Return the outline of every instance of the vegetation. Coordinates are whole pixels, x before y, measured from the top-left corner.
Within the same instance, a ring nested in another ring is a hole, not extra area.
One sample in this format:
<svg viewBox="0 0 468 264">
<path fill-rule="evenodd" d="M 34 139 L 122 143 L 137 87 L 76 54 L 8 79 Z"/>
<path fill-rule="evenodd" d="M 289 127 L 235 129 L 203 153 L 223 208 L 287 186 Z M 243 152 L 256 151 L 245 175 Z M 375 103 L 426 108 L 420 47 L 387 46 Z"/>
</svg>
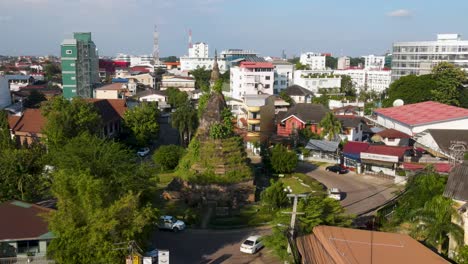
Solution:
<svg viewBox="0 0 468 264">
<path fill-rule="evenodd" d="M 183 146 L 187 146 L 195 132 L 198 126 L 198 113 L 196 109 L 188 102 L 187 102 L 182 105 L 178 107 L 176 111 L 172 115 L 172 127 L 176 128 L 179 132 L 181 145 Z"/>
<path fill-rule="evenodd" d="M 332 140 L 336 138 L 340 134 L 342 130 L 342 126 L 341 123 L 335 116 L 332 112 L 328 112 L 325 116 L 320 122 L 319 125 L 322 130 L 322 134 L 324 137 L 325 135 L 328 140 Z"/>
<path fill-rule="evenodd" d="M 353 67 L 364 66 L 365 63 L 365 59 L 362 57 L 351 57 L 350 60 L 350 66 Z"/>
<path fill-rule="evenodd" d="M 310 70 L 310 66 L 308 65 L 303 64 L 298 61 L 295 65 L 295 69 L 298 70 Z"/>
<path fill-rule="evenodd" d="M 194 77 L 195 81 L 195 87 L 196 89 L 200 89 L 205 92 L 209 92 L 210 86 L 211 70 L 208 70 L 203 67 L 202 68 L 198 67 L 197 69 L 191 71 L 190 74 Z"/>
<path fill-rule="evenodd" d="M 156 165 L 160 166 L 162 170 L 172 170 L 176 168 L 178 164 L 180 159 L 181 159 L 185 152 L 184 148 L 181 147 L 176 145 L 165 145 L 167 146 L 162 146 L 158 149 L 155 152 L 153 156 L 153 160 L 156 164 Z"/>
<path fill-rule="evenodd" d="M 321 139 L 323 138 L 322 135 L 315 133 L 309 129 L 305 128 L 304 129 L 300 129 L 298 132 L 300 138 L 303 142 L 307 142 L 311 139 Z"/>
<path fill-rule="evenodd" d="M 176 88 L 170 87 L 166 90 L 168 97 L 168 102 L 171 106 L 173 108 L 178 108 L 188 103 L 189 99 L 188 100 L 188 95 L 187 93 Z"/>
<path fill-rule="evenodd" d="M 293 99 L 288 95 L 286 93 L 283 89 L 279 94 L 280 98 L 282 99 L 291 105 L 295 104 L 294 103 Z"/>
<path fill-rule="evenodd" d="M 459 264 L 468 264 L 468 246 L 466 245 L 460 247 L 455 258 L 455 261 Z"/>
<path fill-rule="evenodd" d="M 199 119 L 201 118 L 204 111 L 206 107 L 211 94 L 209 93 L 205 93 L 201 95 L 199 99 L 198 104 L 197 114 Z"/>
<path fill-rule="evenodd" d="M 44 71 L 45 79 L 49 81 L 60 83 L 62 82 L 61 69 L 60 65 L 50 62 L 48 62 L 44 67 Z"/>
<path fill-rule="evenodd" d="M 297 165 L 298 159 L 296 153 L 291 151 L 287 150 L 287 148 L 280 144 L 277 145 L 272 148 L 271 153 L 271 165 L 273 170 L 277 173 L 290 173 L 294 171 Z"/>
<path fill-rule="evenodd" d="M 346 94 L 344 95 L 347 97 L 355 97 L 356 95 L 356 90 L 352 81 L 351 77 L 347 75 L 342 75 L 341 78 L 341 82 L 340 93 Z"/>
<path fill-rule="evenodd" d="M 218 124 L 213 124 L 210 128 L 210 137 L 214 139 L 223 139 L 231 137 L 233 133 L 232 117 L 232 113 L 231 112 L 228 108 L 224 108 L 222 111 L 223 122 Z"/>
<path fill-rule="evenodd" d="M 148 102 L 144 102 L 139 105 L 126 111 L 124 117 L 124 124 L 126 129 L 130 132 L 130 136 L 138 146 L 143 146 L 147 145 L 150 141 L 155 139 L 158 137 L 159 129 L 159 125 L 158 121 L 159 115 L 159 111 L 156 103 Z"/>
<path fill-rule="evenodd" d="M 31 90 L 30 94 L 27 97 L 24 103 L 24 107 L 29 108 L 35 108 L 39 107 L 40 103 L 47 100 L 44 94 L 36 90 Z"/>
<path fill-rule="evenodd" d="M 284 190 L 285 188 L 284 184 L 280 181 L 278 181 L 274 182 L 272 179 L 270 186 L 264 190 L 261 194 L 261 203 L 263 207 L 267 211 L 273 212 L 279 210 L 277 209 L 283 208 L 289 204 L 289 200 L 288 199 L 287 194 Z"/>
<path fill-rule="evenodd" d="M 161 59 L 165 62 L 178 62 L 179 60 L 180 59 L 176 56 L 169 56 L 165 58 L 163 58 Z"/>
<path fill-rule="evenodd" d="M 334 69 L 338 68 L 337 67 L 338 59 L 334 57 L 330 56 L 326 56 L 325 64 L 327 68 Z"/>
</svg>

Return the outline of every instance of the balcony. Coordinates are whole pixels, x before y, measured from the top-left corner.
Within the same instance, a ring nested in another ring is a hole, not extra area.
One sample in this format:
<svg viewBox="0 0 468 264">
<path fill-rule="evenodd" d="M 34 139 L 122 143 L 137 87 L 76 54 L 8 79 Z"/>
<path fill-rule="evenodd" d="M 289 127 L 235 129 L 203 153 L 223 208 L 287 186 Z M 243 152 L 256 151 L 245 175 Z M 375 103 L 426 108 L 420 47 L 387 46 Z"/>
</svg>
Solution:
<svg viewBox="0 0 468 264">
<path fill-rule="evenodd" d="M 247 122 L 249 125 L 256 125 L 260 124 L 260 119 L 248 119 Z"/>
<path fill-rule="evenodd" d="M 250 106 L 252 107 L 248 107 L 248 111 L 251 112 L 256 113 L 254 112 L 259 112 L 260 110 L 260 106 Z"/>
</svg>

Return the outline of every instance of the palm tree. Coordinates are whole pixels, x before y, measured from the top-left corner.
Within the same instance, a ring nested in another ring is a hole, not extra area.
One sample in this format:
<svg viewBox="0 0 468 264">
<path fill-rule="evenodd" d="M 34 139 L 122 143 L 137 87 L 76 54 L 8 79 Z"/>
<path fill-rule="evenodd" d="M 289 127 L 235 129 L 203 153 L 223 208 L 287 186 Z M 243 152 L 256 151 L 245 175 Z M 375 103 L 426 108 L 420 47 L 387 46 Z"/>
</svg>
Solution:
<svg viewBox="0 0 468 264">
<path fill-rule="evenodd" d="M 411 214 L 414 220 L 414 225 L 411 235 L 417 238 L 421 238 L 428 244 L 436 248 L 439 254 L 443 253 L 447 249 L 443 247 L 447 244 L 450 235 L 459 245 L 463 241 L 464 233 L 463 228 L 451 221 L 452 219 L 461 220 L 459 215 L 454 207 L 454 203 L 451 199 L 443 197 L 442 195 L 438 195 L 425 203 L 424 207 L 414 211 Z"/>
<path fill-rule="evenodd" d="M 187 139 L 189 143 L 192 136 L 196 130 L 198 123 L 198 118 L 196 110 L 188 102 L 178 108 L 172 115 L 172 127 L 178 129 L 181 141 L 181 146 L 187 146 Z"/>
<path fill-rule="evenodd" d="M 326 135 L 328 140 L 332 140 L 334 139 L 341 133 L 342 129 L 342 125 L 341 123 L 335 116 L 332 112 L 328 112 L 322 120 L 320 121 L 319 126 L 322 130 L 322 135 Z"/>
</svg>

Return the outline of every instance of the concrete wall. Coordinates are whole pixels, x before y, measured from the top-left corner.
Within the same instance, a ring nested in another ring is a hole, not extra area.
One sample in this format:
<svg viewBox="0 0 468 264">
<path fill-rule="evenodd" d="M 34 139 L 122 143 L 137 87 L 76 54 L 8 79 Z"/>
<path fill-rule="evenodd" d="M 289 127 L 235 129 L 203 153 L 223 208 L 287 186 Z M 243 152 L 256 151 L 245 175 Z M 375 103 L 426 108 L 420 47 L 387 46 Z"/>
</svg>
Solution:
<svg viewBox="0 0 468 264">
<path fill-rule="evenodd" d="M 11 104 L 11 98 L 10 93 L 8 80 L 5 77 L 1 76 L 0 77 L 0 109 L 2 109 L 7 106 Z"/>
<path fill-rule="evenodd" d="M 464 129 L 468 130 L 468 118 L 461 119 L 452 121 L 448 121 L 430 124 L 421 125 L 412 127 L 394 120 L 385 117 L 379 114 L 376 121 L 378 124 L 387 128 L 392 128 L 412 136 L 418 133 L 428 129 L 460 129 L 460 130 Z"/>
<path fill-rule="evenodd" d="M 95 90 L 95 98 L 98 99 L 119 99 L 119 91 L 117 90 Z"/>
</svg>

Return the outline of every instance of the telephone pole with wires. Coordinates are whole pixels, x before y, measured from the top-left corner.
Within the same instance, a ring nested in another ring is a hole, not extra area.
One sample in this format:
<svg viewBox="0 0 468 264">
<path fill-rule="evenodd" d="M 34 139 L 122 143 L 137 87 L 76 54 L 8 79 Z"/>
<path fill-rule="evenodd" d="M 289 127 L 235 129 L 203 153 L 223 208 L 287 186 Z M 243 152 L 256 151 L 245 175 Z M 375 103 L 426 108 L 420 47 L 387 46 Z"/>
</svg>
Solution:
<svg viewBox="0 0 468 264">
<path fill-rule="evenodd" d="M 132 241 L 116 243 L 113 245 L 128 245 L 125 247 L 115 248 L 112 250 L 128 250 L 128 254 L 130 255 L 130 259 L 132 264 L 134 263 L 134 258 L 135 254 L 141 254 L 138 252 L 143 252 L 143 251 L 134 240 L 130 240 Z"/>
<path fill-rule="evenodd" d="M 300 198 L 305 198 L 308 196 L 305 194 L 287 194 L 287 197 L 295 199 L 293 201 L 293 207 L 292 212 L 282 212 L 286 214 L 291 214 L 290 231 L 290 235 L 292 240 L 294 240 L 294 234 L 296 219 L 296 215 L 301 215 L 305 213 L 301 212 L 297 212 L 297 206 L 299 197 Z M 287 252 L 290 253 L 291 253 L 291 241 L 288 245 Z"/>
</svg>

